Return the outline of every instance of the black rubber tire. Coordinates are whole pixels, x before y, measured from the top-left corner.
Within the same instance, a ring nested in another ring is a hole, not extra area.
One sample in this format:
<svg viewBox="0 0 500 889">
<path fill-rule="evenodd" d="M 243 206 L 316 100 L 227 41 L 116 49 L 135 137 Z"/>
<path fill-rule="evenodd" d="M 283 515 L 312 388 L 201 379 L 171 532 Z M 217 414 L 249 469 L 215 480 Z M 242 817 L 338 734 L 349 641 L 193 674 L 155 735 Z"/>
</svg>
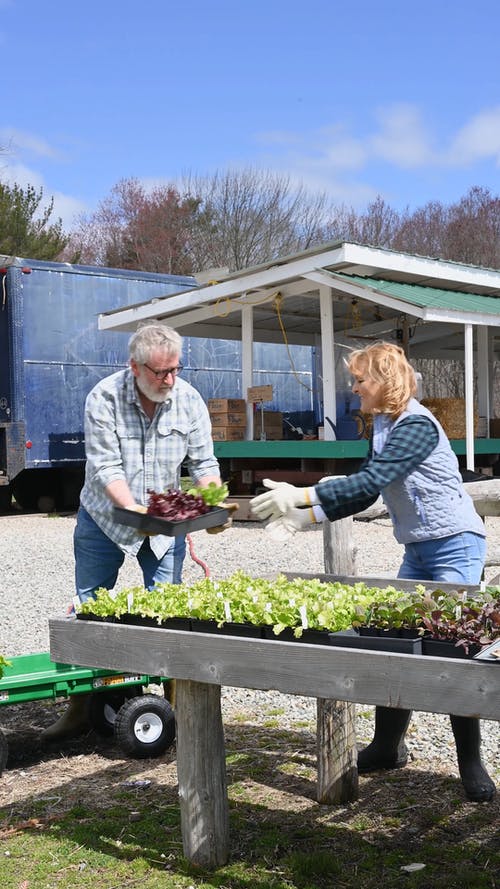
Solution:
<svg viewBox="0 0 500 889">
<path fill-rule="evenodd" d="M 169 702 L 159 695 L 148 694 L 141 697 L 127 701 L 118 712 L 115 723 L 115 738 L 121 749 L 128 755 L 138 758 L 144 758 L 163 754 L 173 744 L 175 737 L 175 719 L 174 712 Z"/>
<path fill-rule="evenodd" d="M 3 732 L 0 729 L 0 777 L 6 765 L 8 757 L 8 744 L 7 739 Z"/>
<path fill-rule="evenodd" d="M 124 704 L 130 699 L 142 696 L 143 690 L 142 686 L 133 686 L 125 690 L 103 691 L 92 693 L 89 704 L 89 720 L 92 727 L 97 733 L 103 736 L 114 736 L 116 718 L 119 711 Z"/>
</svg>

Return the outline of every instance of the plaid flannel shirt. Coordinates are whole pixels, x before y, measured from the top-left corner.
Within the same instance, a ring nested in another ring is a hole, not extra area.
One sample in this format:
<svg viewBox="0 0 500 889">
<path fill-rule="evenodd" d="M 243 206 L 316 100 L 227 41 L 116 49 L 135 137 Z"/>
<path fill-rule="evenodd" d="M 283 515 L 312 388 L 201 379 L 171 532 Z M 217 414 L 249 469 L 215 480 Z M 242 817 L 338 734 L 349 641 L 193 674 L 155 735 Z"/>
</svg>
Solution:
<svg viewBox="0 0 500 889">
<path fill-rule="evenodd" d="M 80 499 L 82 505 L 106 535 L 125 552 L 136 554 L 145 539 L 134 529 L 116 522 L 113 516 L 113 504 L 104 489 L 110 482 L 121 479 L 126 481 L 137 504 L 147 504 L 149 490 L 162 491 L 179 488 L 181 465 L 185 459 L 194 484 L 206 476 L 219 475 L 219 465 L 214 455 L 209 414 L 201 395 L 187 382 L 178 378 L 167 401 L 157 407 L 154 417 L 150 420 L 141 407 L 131 369 L 126 369 L 103 379 L 91 391 L 87 397 L 85 411 L 86 475 Z M 150 538 L 151 547 L 159 559 L 163 556 L 171 544 L 172 538 L 162 535 L 156 535 Z"/>
</svg>

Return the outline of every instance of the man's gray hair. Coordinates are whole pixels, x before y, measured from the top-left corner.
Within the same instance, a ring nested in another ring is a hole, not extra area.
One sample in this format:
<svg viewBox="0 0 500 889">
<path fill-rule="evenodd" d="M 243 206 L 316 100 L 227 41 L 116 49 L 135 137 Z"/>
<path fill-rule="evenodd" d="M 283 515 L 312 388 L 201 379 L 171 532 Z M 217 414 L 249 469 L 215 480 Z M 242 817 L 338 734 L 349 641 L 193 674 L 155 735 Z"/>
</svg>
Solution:
<svg viewBox="0 0 500 889">
<path fill-rule="evenodd" d="M 147 323 L 140 325 L 136 331 L 129 339 L 129 356 L 139 364 L 147 363 L 150 358 L 153 351 L 157 349 L 165 349 L 169 355 L 180 355 L 182 350 L 182 338 L 178 332 L 172 328 L 164 324 L 158 322 L 156 323 Z"/>
</svg>

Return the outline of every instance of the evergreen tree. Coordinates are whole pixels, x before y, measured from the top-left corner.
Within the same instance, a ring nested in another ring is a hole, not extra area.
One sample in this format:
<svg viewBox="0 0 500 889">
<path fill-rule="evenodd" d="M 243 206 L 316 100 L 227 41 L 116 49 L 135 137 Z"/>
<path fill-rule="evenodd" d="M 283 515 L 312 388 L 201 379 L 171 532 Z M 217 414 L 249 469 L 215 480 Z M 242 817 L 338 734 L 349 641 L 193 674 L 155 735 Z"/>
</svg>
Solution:
<svg viewBox="0 0 500 889">
<path fill-rule="evenodd" d="M 0 182 L 0 254 L 44 260 L 52 260 L 57 258 L 68 242 L 62 230 L 62 222 L 60 218 L 54 223 L 49 223 L 53 210 L 53 198 L 46 207 L 42 207 L 43 189 L 36 190 L 31 184 L 24 189 L 16 184 L 11 185 Z"/>
</svg>

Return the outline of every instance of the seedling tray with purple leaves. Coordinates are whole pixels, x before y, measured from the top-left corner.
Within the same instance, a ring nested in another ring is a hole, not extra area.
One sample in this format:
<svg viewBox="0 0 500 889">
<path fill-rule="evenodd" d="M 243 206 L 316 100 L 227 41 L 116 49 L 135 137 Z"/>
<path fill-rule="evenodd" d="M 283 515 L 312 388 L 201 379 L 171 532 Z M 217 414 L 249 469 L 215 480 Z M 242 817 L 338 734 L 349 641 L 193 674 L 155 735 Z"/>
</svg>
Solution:
<svg viewBox="0 0 500 889">
<path fill-rule="evenodd" d="M 134 528 L 146 534 L 162 534 L 168 536 L 175 536 L 184 535 L 195 531 L 214 527 L 225 524 L 228 520 L 229 514 L 227 509 L 220 507 L 212 507 L 202 514 L 185 520 L 173 521 L 164 518 L 119 507 L 114 507 L 114 514 L 116 521 Z"/>
</svg>

